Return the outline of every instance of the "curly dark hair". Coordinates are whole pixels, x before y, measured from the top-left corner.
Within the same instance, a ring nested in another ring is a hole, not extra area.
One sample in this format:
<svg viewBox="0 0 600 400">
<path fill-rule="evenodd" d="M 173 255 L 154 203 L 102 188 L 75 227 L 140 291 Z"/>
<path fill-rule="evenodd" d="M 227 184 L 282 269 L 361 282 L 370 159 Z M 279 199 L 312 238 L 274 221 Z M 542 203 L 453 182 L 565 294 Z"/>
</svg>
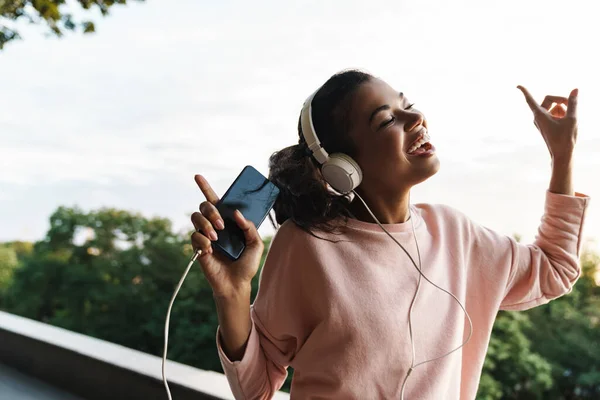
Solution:
<svg viewBox="0 0 600 400">
<path fill-rule="evenodd" d="M 339 226 L 332 222 L 340 217 L 344 219 L 348 217 L 349 195 L 341 196 L 329 189 L 320 171 L 320 166 L 311 154 L 303 137 L 300 120 L 298 126 L 298 144 L 282 149 L 271 156 L 269 162 L 269 179 L 279 187 L 280 194 L 274 205 L 276 223 L 282 224 L 289 219 L 306 231 L 311 233 L 315 230 L 334 232 Z M 355 155 L 355 146 L 348 134 L 349 127 L 349 116 L 353 95 L 361 85 L 373 79 L 373 75 L 357 70 L 345 70 L 334 75 L 317 91 L 312 102 L 312 117 L 314 126 L 320 141 L 328 153 L 342 152 L 352 157 Z"/>
</svg>

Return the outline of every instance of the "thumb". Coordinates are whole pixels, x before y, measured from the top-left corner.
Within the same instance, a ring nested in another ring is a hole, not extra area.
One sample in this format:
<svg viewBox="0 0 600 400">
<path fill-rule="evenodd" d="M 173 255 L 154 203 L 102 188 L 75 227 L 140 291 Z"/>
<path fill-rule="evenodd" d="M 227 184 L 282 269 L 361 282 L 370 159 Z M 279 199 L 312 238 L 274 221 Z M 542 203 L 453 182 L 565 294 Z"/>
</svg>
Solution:
<svg viewBox="0 0 600 400">
<path fill-rule="evenodd" d="M 523 94 L 527 103 L 534 114 L 535 115 L 537 115 L 543 112 L 541 108 L 534 99 L 533 97 L 527 89 L 521 85 L 516 86 Z"/>
<path fill-rule="evenodd" d="M 234 218 L 237 224 L 243 232 L 244 234 L 246 244 L 246 248 L 256 248 L 263 245 L 262 241 L 254 224 L 250 221 L 245 218 L 239 210 L 234 211 Z"/>
<path fill-rule="evenodd" d="M 574 118 L 576 118 L 577 114 L 578 92 L 578 89 L 575 89 L 571 91 L 568 101 L 567 114 L 567 116 Z"/>
</svg>

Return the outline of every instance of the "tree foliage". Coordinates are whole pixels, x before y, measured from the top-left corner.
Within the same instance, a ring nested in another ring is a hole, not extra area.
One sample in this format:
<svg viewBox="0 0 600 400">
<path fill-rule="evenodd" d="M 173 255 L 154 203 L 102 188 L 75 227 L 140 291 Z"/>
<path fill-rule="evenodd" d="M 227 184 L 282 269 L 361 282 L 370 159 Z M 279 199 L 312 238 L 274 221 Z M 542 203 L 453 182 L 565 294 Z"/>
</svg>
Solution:
<svg viewBox="0 0 600 400">
<path fill-rule="evenodd" d="M 479 400 L 512 399 L 596 399 L 600 398 L 600 307 L 600 288 L 596 282 L 595 276 L 600 267 L 600 256 L 588 250 L 583 252 L 581 257 L 582 275 L 570 294 L 552 301 L 548 304 L 523 312 L 500 312 L 496 320 L 483 370 L 478 396 Z"/>
<path fill-rule="evenodd" d="M 35 243 L 31 254 L 22 259 L 20 267 L 15 270 L 11 285 L 4 293 L 3 307 L 10 312 L 120 344 L 156 355 L 161 355 L 164 323 L 168 304 L 174 289 L 192 253 L 188 236 L 173 233 L 170 221 L 162 218 L 145 218 L 140 215 L 113 209 L 107 209 L 86 213 L 76 208 L 61 208 L 50 217 L 50 228 L 44 240 Z M 220 370 L 214 344 L 217 322 L 211 290 L 200 271 L 194 269 L 190 273 L 178 296 L 172 311 L 170 358 L 205 369 Z"/>
<path fill-rule="evenodd" d="M 24 258 L 27 255 L 31 253 L 33 247 L 31 243 L 18 241 L 16 242 L 11 242 L 0 244 L 0 307 L 5 296 L 5 291 L 11 286 L 15 270 L 19 267 L 19 260 Z"/>
<path fill-rule="evenodd" d="M 18 242 L 0 244 L 0 307 L 7 311 L 157 355 L 162 356 L 163 332 L 166 310 L 174 289 L 192 253 L 188 233 L 174 233 L 169 220 L 162 218 L 146 218 L 138 214 L 109 208 L 88 212 L 75 208 L 60 207 L 50 216 L 50 227 L 45 238 L 35 244 Z M 596 284 L 595 275 L 600 265 L 600 256 L 585 250 L 582 257 L 583 274 L 571 293 L 548 304 L 525 312 L 500 312 L 496 320 L 482 374 L 477 400 L 514 399 L 600 399 L 600 287 Z M 211 289 L 198 268 L 194 268 L 188 276 L 173 307 L 170 334 L 169 358 L 203 369 L 222 371 L 215 345 L 215 335 L 218 322 Z M 257 295 L 259 272 L 252 283 L 252 300 Z M 283 389 L 289 391 L 293 371 L 291 369 Z"/>
<path fill-rule="evenodd" d="M 531 349 L 541 355 L 550 362 L 552 368 L 553 386 L 546 393 L 544 398 L 569 399 L 600 399 L 600 288 L 596 282 L 596 274 L 600 265 L 600 256 L 588 251 L 583 253 L 581 260 L 583 272 L 581 277 L 570 294 L 543 306 L 528 311 L 527 315 L 532 324 L 526 331 L 531 340 Z"/>
<path fill-rule="evenodd" d="M 0 0 L 0 50 L 10 41 L 20 38 L 19 34 L 16 30 L 6 26 L 6 22 L 11 21 L 25 21 L 34 24 L 45 24 L 49 28 L 49 32 L 57 36 L 62 36 L 65 31 L 72 31 L 79 30 L 85 33 L 90 33 L 95 31 L 94 21 L 88 20 L 79 21 L 70 10 L 66 0 Z M 104 16 L 108 15 L 111 8 L 116 4 L 126 4 L 128 0 L 79 0 L 71 2 L 78 4 L 82 10 L 88 13 L 92 10 L 97 10 Z"/>
</svg>

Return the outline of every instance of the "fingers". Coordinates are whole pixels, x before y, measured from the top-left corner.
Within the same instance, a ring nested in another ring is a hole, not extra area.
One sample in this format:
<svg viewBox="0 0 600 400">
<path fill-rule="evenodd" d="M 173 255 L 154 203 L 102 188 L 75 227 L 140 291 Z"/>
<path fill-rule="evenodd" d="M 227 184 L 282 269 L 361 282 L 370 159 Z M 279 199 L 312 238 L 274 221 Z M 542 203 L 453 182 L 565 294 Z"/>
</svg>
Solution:
<svg viewBox="0 0 600 400">
<path fill-rule="evenodd" d="M 203 254 L 212 254 L 213 252 L 211 242 L 207 237 L 202 234 L 198 232 L 194 232 L 191 236 L 191 240 L 194 251 L 202 250 Z"/>
<path fill-rule="evenodd" d="M 203 176 L 199 175 L 195 175 L 194 179 L 204 195 L 207 201 L 211 203 L 216 205 L 218 203 L 219 199 L 219 198 L 213 190 L 212 188 Z"/>
<path fill-rule="evenodd" d="M 541 107 L 548 111 L 549 111 L 553 103 L 568 105 L 568 99 L 564 97 L 558 96 L 553 96 L 549 95 L 547 96 L 546 96 L 541 105 Z"/>
<path fill-rule="evenodd" d="M 246 247 L 254 247 L 258 245 L 263 245 L 262 241 L 255 226 L 252 222 L 245 219 L 239 210 L 234 211 L 234 218 L 237 224 L 243 232 L 245 237 Z"/>
<path fill-rule="evenodd" d="M 562 104 L 555 104 L 549 111 L 552 116 L 560 119 L 564 117 L 566 114 L 566 107 Z"/>
<path fill-rule="evenodd" d="M 567 115 L 567 117 L 574 118 L 578 117 L 577 116 L 578 93 L 578 89 L 574 89 L 570 94 L 568 102 Z"/>
<path fill-rule="evenodd" d="M 532 96 L 526 88 L 520 85 L 516 87 L 521 90 L 525 97 L 526 101 L 533 112 L 536 115 L 543 113 L 543 109 L 538 105 Z"/>
<path fill-rule="evenodd" d="M 207 239 L 214 241 L 218 240 L 218 236 L 214 229 L 212 224 L 205 216 L 198 212 L 194 212 L 191 217 L 192 222 L 196 230 L 202 232 Z"/>
<path fill-rule="evenodd" d="M 224 227 L 224 222 L 216 206 L 211 203 L 207 201 L 200 204 L 199 210 L 204 217 L 209 220 L 214 227 L 219 230 L 223 230 L 225 226 Z"/>
</svg>

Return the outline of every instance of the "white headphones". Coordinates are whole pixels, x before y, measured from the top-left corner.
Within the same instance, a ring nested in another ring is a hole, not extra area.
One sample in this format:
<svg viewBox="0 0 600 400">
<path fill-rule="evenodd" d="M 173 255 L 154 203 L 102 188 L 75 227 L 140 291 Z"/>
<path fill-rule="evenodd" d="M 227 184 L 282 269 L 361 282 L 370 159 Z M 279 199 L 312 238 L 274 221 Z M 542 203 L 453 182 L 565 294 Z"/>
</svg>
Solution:
<svg viewBox="0 0 600 400">
<path fill-rule="evenodd" d="M 318 90 L 310 95 L 305 102 L 301 114 L 301 128 L 303 136 L 309 149 L 314 157 L 321 165 L 321 171 L 326 182 L 335 190 L 343 194 L 350 192 L 360 185 L 362 179 L 362 172 L 358 164 L 348 155 L 341 153 L 334 153 L 330 155 L 327 152 L 322 146 L 316 134 L 313 123 L 312 116 L 312 101 Z"/>
<path fill-rule="evenodd" d="M 412 362 L 402 383 L 400 399 L 404 400 L 404 393 L 408 377 L 417 366 L 443 358 L 460 349 L 469 341 L 473 333 L 473 327 L 471 319 L 465 307 L 455 295 L 437 285 L 424 275 L 421 269 L 421 258 L 415 231 L 413 219 L 410 218 L 416 247 L 419 258 L 419 265 L 416 264 L 412 257 L 397 239 L 387 231 L 370 209 L 362 197 L 353 190 L 362 182 L 362 172 L 358 164 L 348 155 L 341 153 L 328 154 L 319 141 L 314 128 L 312 117 L 312 101 L 316 93 L 315 91 L 305 102 L 301 114 L 301 128 L 303 136 L 309 149 L 314 157 L 321 165 L 321 170 L 324 178 L 331 187 L 342 194 L 353 192 L 363 204 L 372 217 L 385 233 L 399 246 L 403 249 L 419 273 L 419 278 L 416 291 L 409 308 L 409 333 L 412 350 Z M 415 300 L 419 292 L 421 277 L 440 290 L 451 296 L 461 307 L 469 323 L 470 330 L 467 339 L 460 346 L 437 357 L 416 363 L 415 349 L 412 326 L 412 311 Z"/>
</svg>

